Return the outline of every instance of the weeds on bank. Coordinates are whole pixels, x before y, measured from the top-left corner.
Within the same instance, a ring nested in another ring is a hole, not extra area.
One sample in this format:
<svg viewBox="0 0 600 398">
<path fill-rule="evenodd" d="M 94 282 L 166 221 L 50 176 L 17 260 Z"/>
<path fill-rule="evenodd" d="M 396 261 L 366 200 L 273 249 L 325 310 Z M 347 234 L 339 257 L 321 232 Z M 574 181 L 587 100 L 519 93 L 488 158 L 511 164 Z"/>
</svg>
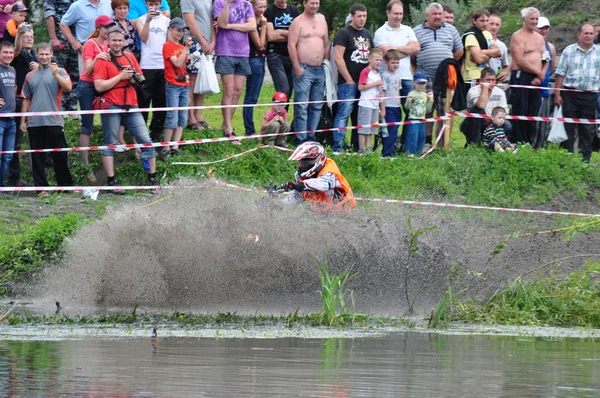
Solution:
<svg viewBox="0 0 600 398">
<path fill-rule="evenodd" d="M 463 298 L 458 294 L 454 296 L 449 288 L 432 316 L 431 327 L 439 327 L 452 321 L 513 325 L 540 326 L 571 326 L 600 328 L 600 261 L 587 261 L 582 268 L 566 275 L 557 273 L 547 277 L 525 280 L 520 277 L 511 282 L 502 290 L 493 295 L 490 299 L 482 303 L 469 297 Z"/>
<path fill-rule="evenodd" d="M 22 233 L 3 236 L 0 242 L 0 295 L 6 293 L 6 282 L 19 280 L 24 276 L 36 271 L 47 262 L 56 261 L 60 255 L 60 250 L 66 237 L 71 236 L 76 229 L 83 224 L 84 218 L 81 214 L 70 213 L 62 216 L 52 216 L 42 219 L 31 225 L 24 227 Z"/>
<path fill-rule="evenodd" d="M 6 320 L 8 325 L 108 325 L 150 326 L 161 325 L 187 328 L 192 327 L 246 328 L 255 327 L 280 327 L 290 328 L 297 326 L 322 326 L 322 313 L 316 313 L 300 315 L 296 313 L 280 316 L 256 314 L 252 315 L 243 315 L 233 312 L 224 312 L 213 314 L 196 314 L 175 312 L 168 314 L 156 314 L 140 313 L 135 315 L 130 313 L 124 313 L 93 315 L 77 315 L 57 314 L 50 316 L 44 316 L 28 314 L 9 314 Z M 336 326 L 369 327 L 392 326 L 399 327 L 414 327 L 414 323 L 404 318 L 370 317 L 364 316 Z"/>
</svg>

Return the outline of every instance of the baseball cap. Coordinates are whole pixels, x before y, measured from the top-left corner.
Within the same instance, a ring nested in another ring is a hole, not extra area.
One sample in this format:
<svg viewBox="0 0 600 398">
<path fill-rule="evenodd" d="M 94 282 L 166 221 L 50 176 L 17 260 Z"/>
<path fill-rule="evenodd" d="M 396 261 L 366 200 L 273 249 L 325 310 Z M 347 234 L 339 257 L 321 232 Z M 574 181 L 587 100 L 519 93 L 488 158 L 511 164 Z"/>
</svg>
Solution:
<svg viewBox="0 0 600 398">
<path fill-rule="evenodd" d="M 188 28 L 187 27 L 184 20 L 182 18 L 178 17 L 176 17 L 171 20 L 169 24 L 169 28 L 184 29 Z"/>
<path fill-rule="evenodd" d="M 109 26 L 114 25 L 114 22 L 112 18 L 106 15 L 102 15 L 98 17 L 97 17 L 95 21 L 95 26 L 96 28 L 101 27 L 105 27 Z"/>
<path fill-rule="evenodd" d="M 346 25 L 350 23 L 351 21 L 352 14 L 348 14 L 345 19 L 345 23 Z"/>
<path fill-rule="evenodd" d="M 418 72 L 414 74 L 413 81 L 417 83 L 426 83 L 427 81 L 427 77 L 424 73 L 420 72 Z"/>
<path fill-rule="evenodd" d="M 24 5 L 26 4 L 20 3 L 15 3 L 17 4 L 13 4 L 11 12 L 28 11 L 28 8 Z"/>
<path fill-rule="evenodd" d="M 548 18 L 544 17 L 539 17 L 538 21 L 537 28 L 542 28 L 547 26 L 549 27 L 551 26 L 549 21 Z"/>
<path fill-rule="evenodd" d="M 272 100 L 273 102 L 278 103 L 283 103 L 288 101 L 287 95 L 283 92 L 276 92 L 273 97 Z"/>
</svg>

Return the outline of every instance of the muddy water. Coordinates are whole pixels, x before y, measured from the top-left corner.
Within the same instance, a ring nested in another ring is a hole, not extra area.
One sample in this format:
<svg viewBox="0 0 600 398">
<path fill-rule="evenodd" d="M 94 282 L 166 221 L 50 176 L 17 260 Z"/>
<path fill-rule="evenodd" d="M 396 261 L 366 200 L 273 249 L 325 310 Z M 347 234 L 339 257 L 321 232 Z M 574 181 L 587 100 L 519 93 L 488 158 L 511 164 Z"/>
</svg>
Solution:
<svg viewBox="0 0 600 398">
<path fill-rule="evenodd" d="M 600 397 L 600 341 L 596 339 L 558 339 L 508 336 L 447 335 L 407 332 L 374 337 L 309 339 L 292 338 L 262 339 L 161 337 L 156 344 L 140 337 L 46 341 L 24 340 L 0 340 L 0 396 L 132 396 L 136 397 L 157 396 L 249 397 L 268 396 L 361 397 L 411 396 L 418 397 L 557 397 L 561 396 Z"/>
</svg>

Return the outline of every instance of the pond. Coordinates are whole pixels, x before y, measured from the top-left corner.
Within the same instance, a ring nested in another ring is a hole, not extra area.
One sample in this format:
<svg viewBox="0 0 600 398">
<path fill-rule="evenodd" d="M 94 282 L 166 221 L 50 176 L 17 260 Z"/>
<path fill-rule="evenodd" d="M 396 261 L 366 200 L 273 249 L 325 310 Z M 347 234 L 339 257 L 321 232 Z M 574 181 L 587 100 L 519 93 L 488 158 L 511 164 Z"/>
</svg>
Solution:
<svg viewBox="0 0 600 398">
<path fill-rule="evenodd" d="M 159 396 L 253 397 L 266 396 L 361 397 L 410 396 L 421 397 L 556 397 L 561 396 L 600 397 L 600 340 L 596 338 L 570 338 L 464 334 L 460 335 L 432 333 L 421 331 L 394 332 L 370 336 L 318 338 L 285 337 L 281 338 L 215 338 L 160 335 L 157 342 L 151 342 L 149 337 L 95 336 L 47 340 L 44 336 L 20 338 L 5 333 L 9 328 L 4 326 L 0 334 L 0 396 L 129 396 L 136 397 Z"/>
</svg>

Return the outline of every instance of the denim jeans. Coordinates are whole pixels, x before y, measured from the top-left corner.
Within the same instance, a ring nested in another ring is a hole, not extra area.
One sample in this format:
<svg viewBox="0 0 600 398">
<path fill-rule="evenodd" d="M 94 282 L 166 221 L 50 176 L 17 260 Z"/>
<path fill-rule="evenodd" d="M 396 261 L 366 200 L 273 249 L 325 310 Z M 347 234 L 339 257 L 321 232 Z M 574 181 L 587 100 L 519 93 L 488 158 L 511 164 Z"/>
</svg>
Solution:
<svg viewBox="0 0 600 398">
<path fill-rule="evenodd" d="M 347 127 L 349 117 L 357 102 L 355 101 L 347 101 L 345 102 L 338 102 L 338 106 L 333 123 L 333 128 Z M 358 91 L 358 84 L 349 84 L 343 83 L 338 85 L 338 100 L 356 99 Z M 342 150 L 342 143 L 346 134 L 346 130 L 334 130 L 333 133 L 334 144 L 332 148 L 334 152 L 338 152 Z"/>
<path fill-rule="evenodd" d="M 291 98 L 293 85 L 293 66 L 289 57 L 290 56 L 285 56 L 275 53 L 267 54 L 267 63 L 270 74 L 271 74 L 274 85 L 277 92 L 285 92 L 289 98 Z"/>
<path fill-rule="evenodd" d="M 317 66 L 311 66 L 300 63 L 300 65 L 304 70 L 302 76 L 298 77 L 294 76 L 294 89 L 295 93 L 294 102 L 298 102 L 294 106 L 294 127 L 295 131 L 302 132 L 316 130 L 320 120 L 323 103 L 312 103 L 308 104 L 309 101 L 322 101 L 325 94 L 325 74 L 324 69 L 321 65 Z M 308 141 L 316 141 L 314 132 L 310 133 L 296 134 L 297 145 Z"/>
<path fill-rule="evenodd" d="M 382 138 L 383 147 L 381 157 L 390 157 L 394 155 L 396 141 L 398 137 L 398 133 L 399 125 L 392 125 L 387 127 L 388 131 L 388 136 Z M 386 122 L 400 122 L 402 119 L 402 113 L 399 107 L 386 107 L 386 113 L 385 118 Z"/>
<path fill-rule="evenodd" d="M 5 151 L 10 151 L 14 150 L 16 130 L 16 124 L 13 118 L 0 118 L 0 150 Z M 6 186 L 6 179 L 10 162 L 14 154 L 10 153 L 11 154 L 4 154 L 0 155 L 0 187 Z"/>
<path fill-rule="evenodd" d="M 118 130 L 120 125 L 123 125 L 135 139 L 136 143 L 140 144 L 151 143 L 150 136 L 142 115 L 137 109 L 137 107 L 132 107 L 127 113 L 101 114 L 101 119 L 103 134 L 103 145 L 118 145 Z M 156 158 L 156 153 L 154 147 L 141 147 L 140 159 Z M 114 156 L 115 151 L 112 149 L 105 149 L 100 151 L 103 156 Z M 107 109 L 120 109 L 118 106 L 112 105 Z"/>
<path fill-rule="evenodd" d="M 411 154 L 415 155 L 422 151 L 425 143 L 425 123 L 420 123 L 416 124 L 404 125 L 404 134 L 406 137 L 404 151 Z M 418 119 L 406 119 L 409 120 L 420 120 Z"/>
<path fill-rule="evenodd" d="M 81 110 L 92 110 L 92 104 L 94 100 L 96 95 L 94 86 L 94 82 L 79 81 L 78 86 L 78 97 Z M 94 114 L 85 114 L 81 116 L 81 125 L 80 134 L 88 135 L 92 135 L 94 126 L 93 125 Z"/>
<path fill-rule="evenodd" d="M 169 83 L 166 83 L 166 107 L 187 107 L 189 104 L 189 86 L 183 86 L 173 85 Z M 164 127 L 170 129 L 174 129 L 178 127 L 187 127 L 188 110 L 170 110 L 166 112 L 165 124 Z"/>
<path fill-rule="evenodd" d="M 251 73 L 246 80 L 246 90 L 244 100 L 244 105 L 252 104 L 253 105 L 257 103 L 263 83 L 265 74 L 265 57 L 249 57 L 249 62 Z M 245 135 L 253 135 L 256 133 L 253 115 L 254 107 L 243 107 L 243 117 L 245 129 Z"/>
</svg>

